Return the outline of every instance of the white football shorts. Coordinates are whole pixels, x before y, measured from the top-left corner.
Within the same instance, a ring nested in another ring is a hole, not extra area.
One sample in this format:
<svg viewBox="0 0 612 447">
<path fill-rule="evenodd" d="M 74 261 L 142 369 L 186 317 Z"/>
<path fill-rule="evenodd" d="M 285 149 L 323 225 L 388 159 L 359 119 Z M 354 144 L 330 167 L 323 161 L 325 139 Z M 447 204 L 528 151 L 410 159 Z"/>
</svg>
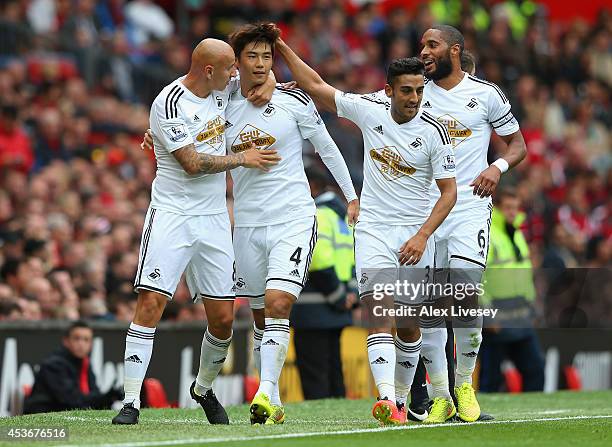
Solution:
<svg viewBox="0 0 612 447">
<path fill-rule="evenodd" d="M 400 266 L 399 259 L 399 253 L 400 247 L 420 230 L 420 225 L 391 225 L 366 222 L 358 222 L 354 228 L 356 272 L 360 295 L 362 298 L 372 294 L 384 284 L 395 284 L 399 281 L 402 286 L 400 293 L 395 295 L 395 302 L 407 304 L 418 304 L 427 298 L 428 290 L 426 285 L 433 281 L 434 256 L 435 245 L 432 236 L 428 239 L 423 256 L 417 264 Z M 414 284 L 416 288 L 408 289 L 402 287 L 405 284 Z"/>
<path fill-rule="evenodd" d="M 264 302 L 265 290 L 272 289 L 284 291 L 298 298 L 307 280 L 308 271 L 317 237 L 316 216 L 310 216 L 305 218 L 274 225 L 255 227 L 234 227 L 234 250 L 236 254 L 236 283 L 235 290 L 236 296 L 248 298 L 252 309 L 261 309 L 265 307 Z"/>
<path fill-rule="evenodd" d="M 194 301 L 204 298 L 222 300 L 232 300 L 236 297 L 233 291 L 234 257 L 232 242 L 230 221 L 227 213 L 200 216 L 182 215 L 150 207 L 146 216 L 142 235 L 138 267 L 134 285 L 135 291 L 148 290 L 165 295 L 168 299 L 172 299 L 182 274 L 185 272 L 187 284 Z"/>
</svg>

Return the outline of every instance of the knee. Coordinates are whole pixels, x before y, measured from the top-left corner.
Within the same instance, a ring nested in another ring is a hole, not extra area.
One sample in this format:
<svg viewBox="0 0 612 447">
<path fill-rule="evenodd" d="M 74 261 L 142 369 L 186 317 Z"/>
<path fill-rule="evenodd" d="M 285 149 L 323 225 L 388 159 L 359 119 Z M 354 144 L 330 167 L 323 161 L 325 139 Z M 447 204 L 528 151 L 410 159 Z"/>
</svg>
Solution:
<svg viewBox="0 0 612 447">
<path fill-rule="evenodd" d="M 137 305 L 134 321 L 137 324 L 141 324 L 147 326 L 154 326 L 159 322 L 165 306 L 166 301 L 166 297 L 153 292 L 142 292 L 139 295 Z"/>
<path fill-rule="evenodd" d="M 208 327 L 210 332 L 214 334 L 224 334 L 231 333 L 232 328 L 234 319 L 234 316 L 232 312 L 224 312 L 216 316 L 215 321 L 209 320 L 208 323 Z"/>
<path fill-rule="evenodd" d="M 398 338 L 407 343 L 412 343 L 417 341 L 421 336 L 421 332 L 419 328 L 397 328 L 397 334 Z"/>
<path fill-rule="evenodd" d="M 288 319 L 290 314 L 293 302 L 293 298 L 283 295 L 282 296 L 278 296 L 266 303 L 266 312 L 265 310 L 266 317 L 275 318 L 279 318 Z"/>
</svg>

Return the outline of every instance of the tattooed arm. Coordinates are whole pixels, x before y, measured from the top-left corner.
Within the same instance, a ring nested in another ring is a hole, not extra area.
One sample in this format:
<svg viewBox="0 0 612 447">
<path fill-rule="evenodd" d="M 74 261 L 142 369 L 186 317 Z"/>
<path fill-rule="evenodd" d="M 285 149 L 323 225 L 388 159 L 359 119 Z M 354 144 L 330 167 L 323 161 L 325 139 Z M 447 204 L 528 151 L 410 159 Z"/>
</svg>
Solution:
<svg viewBox="0 0 612 447">
<path fill-rule="evenodd" d="M 275 150 L 265 150 L 259 151 L 253 147 L 245 151 L 235 154 L 223 156 L 219 156 L 196 152 L 193 143 L 171 152 L 187 174 L 192 175 L 203 173 L 208 174 L 212 174 L 227 171 L 235 168 L 241 166 L 249 168 L 257 168 L 267 172 L 271 166 L 278 164 L 280 159 Z"/>
</svg>

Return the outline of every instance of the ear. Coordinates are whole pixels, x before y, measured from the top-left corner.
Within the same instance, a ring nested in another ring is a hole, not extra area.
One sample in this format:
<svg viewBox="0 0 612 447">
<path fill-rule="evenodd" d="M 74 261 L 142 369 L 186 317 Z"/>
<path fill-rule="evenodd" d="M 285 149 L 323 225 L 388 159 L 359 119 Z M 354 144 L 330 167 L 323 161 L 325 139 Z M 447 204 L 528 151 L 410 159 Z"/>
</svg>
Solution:
<svg viewBox="0 0 612 447">
<path fill-rule="evenodd" d="M 455 57 L 460 57 L 460 46 L 459 44 L 455 44 L 451 46 L 450 51 L 452 56 Z"/>
<path fill-rule="evenodd" d="M 392 97 L 393 93 L 393 89 L 391 85 L 387 84 L 386 83 L 384 89 L 387 97 Z"/>
<path fill-rule="evenodd" d="M 206 65 L 204 68 L 204 72 L 207 79 L 211 80 L 214 72 L 214 67 L 211 65 Z"/>
</svg>

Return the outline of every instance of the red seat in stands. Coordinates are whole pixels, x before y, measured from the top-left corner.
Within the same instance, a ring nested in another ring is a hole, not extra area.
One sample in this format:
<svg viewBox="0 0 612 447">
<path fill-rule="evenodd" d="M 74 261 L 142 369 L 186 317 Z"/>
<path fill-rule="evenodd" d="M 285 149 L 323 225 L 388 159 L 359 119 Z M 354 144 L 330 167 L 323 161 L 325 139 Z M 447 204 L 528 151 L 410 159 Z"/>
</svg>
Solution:
<svg viewBox="0 0 612 447">
<path fill-rule="evenodd" d="M 576 368 L 570 365 L 564 367 L 564 373 L 567 386 L 568 390 L 575 390 L 577 391 L 582 389 L 580 374 Z"/>
<path fill-rule="evenodd" d="M 171 406 L 167 399 L 167 396 L 164 388 L 161 382 L 158 379 L 150 378 L 145 379 L 143 384 L 145 389 L 146 397 L 148 405 L 153 408 L 168 408 Z"/>
<path fill-rule="evenodd" d="M 516 368 L 509 368 L 504 371 L 505 382 L 507 389 L 509 393 L 518 393 L 522 392 L 523 386 L 522 381 L 522 377 Z"/>
</svg>

